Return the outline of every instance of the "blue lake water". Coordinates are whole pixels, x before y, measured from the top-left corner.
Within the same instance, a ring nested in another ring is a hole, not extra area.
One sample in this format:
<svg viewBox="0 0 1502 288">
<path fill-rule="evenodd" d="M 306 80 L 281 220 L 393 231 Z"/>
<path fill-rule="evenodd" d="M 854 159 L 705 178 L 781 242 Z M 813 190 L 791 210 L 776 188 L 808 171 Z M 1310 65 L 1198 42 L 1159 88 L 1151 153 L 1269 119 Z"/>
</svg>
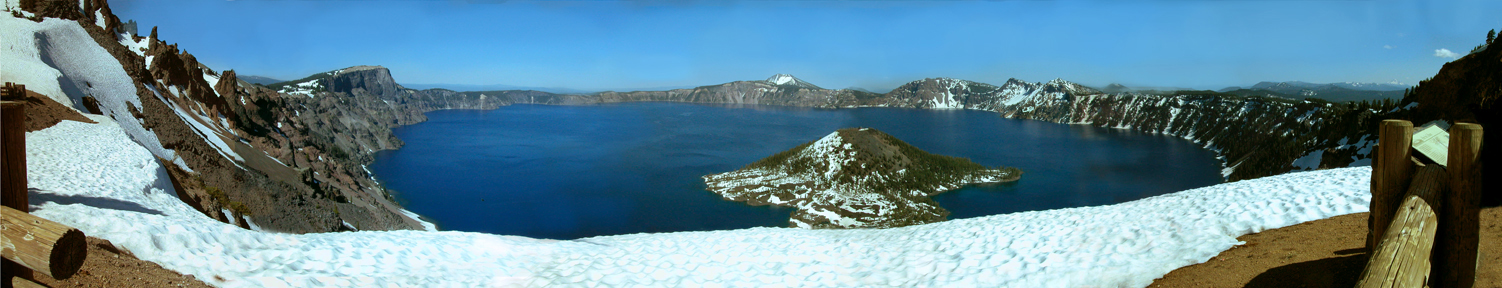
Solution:
<svg viewBox="0 0 1502 288">
<path fill-rule="evenodd" d="M 727 201 L 706 190 L 700 176 L 734 170 L 754 161 L 848 127 L 874 127 L 928 152 L 968 158 L 985 166 L 1015 166 L 1025 171 L 1019 182 L 957 189 L 934 197 L 955 219 L 1027 211 L 1111 204 L 1220 183 L 1220 167 L 1213 154 L 1184 139 L 1125 130 L 1002 118 L 993 112 L 962 110 L 929 110 L 890 108 L 820 109 L 775 106 L 662 103 L 625 103 L 590 106 L 512 105 L 493 110 L 447 110 L 428 113 L 429 121 L 394 130 L 407 145 L 398 150 L 380 152 L 369 169 L 410 209 L 437 223 L 441 229 L 560 239 L 635 233 L 717 230 L 767 226 L 784 227 L 792 209 Z"/>
</svg>

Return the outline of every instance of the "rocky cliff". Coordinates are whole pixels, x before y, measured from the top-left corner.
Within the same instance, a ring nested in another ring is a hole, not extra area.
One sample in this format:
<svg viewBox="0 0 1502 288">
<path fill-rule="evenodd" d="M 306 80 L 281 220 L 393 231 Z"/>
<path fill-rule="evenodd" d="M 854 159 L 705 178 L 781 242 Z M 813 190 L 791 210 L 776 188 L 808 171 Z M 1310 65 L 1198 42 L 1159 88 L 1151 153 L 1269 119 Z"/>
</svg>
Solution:
<svg viewBox="0 0 1502 288">
<path fill-rule="evenodd" d="M 340 153 L 340 139 L 366 139 L 364 146 L 395 147 L 387 131 L 384 138 L 352 129 L 344 131 L 324 125 L 331 122 L 356 123 L 364 120 L 357 117 L 325 117 L 316 111 L 331 111 L 333 104 L 290 96 L 239 81 L 232 71 L 218 72 L 198 63 L 194 56 L 161 39 L 155 27 L 147 38 L 128 33 L 105 1 L 24 1 L 15 14 L 36 23 L 15 22 L 14 28 L 37 32 L 5 41 L 20 43 L 17 53 L 40 55 L 37 63 L 7 63 L 8 67 L 26 67 L 30 75 L 57 75 L 58 81 L 13 78 L 75 110 L 101 113 L 114 119 L 133 139 L 162 160 L 180 198 L 209 217 L 248 228 L 287 232 L 321 232 L 345 230 L 421 229 L 428 225 L 399 208 L 349 153 Z M 353 79 L 335 84 L 349 84 L 365 91 L 392 92 L 367 85 L 382 80 Z M 375 131 L 386 126 L 350 126 Z M 420 112 L 395 114 L 420 116 Z M 310 111 L 317 117 L 302 117 Z"/>
</svg>

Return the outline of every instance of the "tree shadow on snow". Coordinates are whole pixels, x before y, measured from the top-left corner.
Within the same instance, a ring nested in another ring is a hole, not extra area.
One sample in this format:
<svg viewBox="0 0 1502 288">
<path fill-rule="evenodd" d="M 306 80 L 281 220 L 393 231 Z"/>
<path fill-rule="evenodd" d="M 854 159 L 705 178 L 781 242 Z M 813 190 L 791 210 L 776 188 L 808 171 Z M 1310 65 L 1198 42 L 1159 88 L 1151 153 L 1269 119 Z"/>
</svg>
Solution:
<svg viewBox="0 0 1502 288">
<path fill-rule="evenodd" d="M 1248 288 L 1257 287 L 1354 287 L 1359 280 L 1361 272 L 1369 258 L 1369 253 L 1347 253 L 1350 255 L 1333 257 L 1291 264 L 1273 268 L 1255 277 L 1244 286 Z"/>
<path fill-rule="evenodd" d="M 34 206 L 42 203 L 49 202 L 66 205 L 69 204 L 79 204 L 104 209 L 109 209 L 127 211 L 159 215 L 164 215 L 163 212 L 145 207 L 138 204 L 114 199 L 85 196 L 70 196 L 53 194 L 46 191 L 34 188 L 28 188 L 29 195 L 28 204 Z"/>
</svg>

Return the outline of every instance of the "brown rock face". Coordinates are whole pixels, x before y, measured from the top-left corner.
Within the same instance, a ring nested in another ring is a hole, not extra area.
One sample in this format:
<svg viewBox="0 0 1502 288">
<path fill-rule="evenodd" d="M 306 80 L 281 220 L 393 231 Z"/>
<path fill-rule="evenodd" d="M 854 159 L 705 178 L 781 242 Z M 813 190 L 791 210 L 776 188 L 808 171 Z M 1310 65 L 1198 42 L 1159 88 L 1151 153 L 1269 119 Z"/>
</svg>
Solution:
<svg viewBox="0 0 1502 288">
<path fill-rule="evenodd" d="M 228 70 L 221 73 L 219 82 L 213 88 L 221 97 L 225 98 L 226 102 L 237 102 L 238 98 L 238 80 L 234 70 Z"/>
<path fill-rule="evenodd" d="M 106 0 L 87 0 L 84 10 L 87 14 L 83 16 L 90 18 L 91 21 L 95 21 L 98 15 L 102 15 L 106 19 L 103 19 L 105 23 L 105 30 L 112 33 L 122 33 L 123 25 L 119 18 L 113 14 Z M 93 13 L 96 11 L 100 13 Z"/>
<path fill-rule="evenodd" d="M 403 90 L 394 80 L 391 76 L 388 69 L 378 66 L 357 66 L 344 69 L 338 76 L 328 78 L 326 83 L 328 91 L 335 92 L 357 93 L 356 89 L 362 90 L 366 93 L 385 99 L 396 97 Z"/>
<path fill-rule="evenodd" d="M 84 15 L 80 12 L 81 8 L 78 1 L 68 0 L 22 0 L 19 5 L 21 9 L 35 14 L 40 17 L 49 17 L 67 19 L 71 20 L 84 19 Z"/>
<path fill-rule="evenodd" d="M 204 111 L 206 115 L 222 114 L 231 119 L 238 118 L 234 110 L 230 109 L 228 101 L 214 92 L 217 87 L 211 87 L 203 77 L 207 70 L 201 66 L 193 55 L 179 50 L 176 44 L 168 45 L 155 39 L 146 54 L 154 57 L 150 67 L 151 76 L 162 81 L 166 85 L 179 87 L 188 98 L 184 100 L 202 103 L 210 111 Z"/>
<path fill-rule="evenodd" d="M 142 120 L 142 126 L 156 135 L 163 147 L 173 150 L 193 172 L 172 176 L 174 181 L 181 182 L 190 179 L 221 192 L 223 197 L 212 197 L 215 201 L 196 201 L 189 197 L 189 204 L 198 204 L 201 213 L 244 227 L 243 218 L 247 217 L 263 228 L 273 231 L 301 233 L 336 231 L 341 222 L 332 199 L 313 197 L 315 189 L 295 180 L 285 182 L 258 169 L 241 168 L 254 161 L 274 162 L 259 155 L 266 154 L 232 139 L 226 141 L 238 154 L 256 156 L 244 163 L 238 163 L 223 156 L 180 117 L 174 109 L 155 95 L 152 90 L 163 91 L 163 96 L 178 104 L 202 101 L 206 115 L 224 114 L 232 129 L 248 117 L 239 117 L 235 107 L 229 107 L 224 99 L 218 99 L 202 77 L 206 71 L 191 56 L 152 38 L 152 55 L 157 56 L 150 71 L 145 69 L 144 58 L 130 51 L 118 42 L 119 35 L 90 23 L 78 23 L 106 51 L 116 58 L 129 76 L 135 80 L 141 107 L 130 107 L 133 116 Z M 371 227 L 375 229 L 398 229 L 415 227 L 415 225 L 395 224 Z M 166 93 L 168 86 L 176 87 L 185 94 L 181 97 Z M 235 215 L 221 215 L 220 208 L 236 210 Z M 229 207 L 204 207 L 203 204 L 224 205 Z M 269 141 L 261 137 L 253 137 L 260 141 Z M 103 12 L 105 7 L 92 7 Z M 170 84 L 158 85 L 159 80 Z"/>
<path fill-rule="evenodd" d="M 26 132 L 37 131 L 51 127 L 64 120 L 68 120 L 89 123 L 97 123 L 74 110 L 55 101 L 48 97 L 30 90 L 26 90 L 26 97 L 22 100 L 26 102 L 25 107 L 27 122 Z"/>
</svg>

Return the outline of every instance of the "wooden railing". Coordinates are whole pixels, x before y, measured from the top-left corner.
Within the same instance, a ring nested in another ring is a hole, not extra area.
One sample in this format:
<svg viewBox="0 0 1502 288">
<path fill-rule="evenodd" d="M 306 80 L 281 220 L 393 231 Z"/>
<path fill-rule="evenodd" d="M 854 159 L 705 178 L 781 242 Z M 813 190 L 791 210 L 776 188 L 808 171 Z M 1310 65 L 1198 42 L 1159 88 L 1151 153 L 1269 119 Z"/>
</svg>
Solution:
<svg viewBox="0 0 1502 288">
<path fill-rule="evenodd" d="M 7 83 L 0 91 L 0 124 L 0 205 L 0 235 L 0 255 L 4 259 L 0 274 L 0 287 L 44 287 L 32 281 L 34 270 L 55 279 L 67 279 L 80 269 L 87 255 L 85 234 L 76 229 L 45 219 L 28 214 L 28 198 L 24 136 L 26 124 L 24 86 Z"/>
<path fill-rule="evenodd" d="M 1372 254 L 1357 287 L 1470 287 L 1474 286 L 1479 230 L 1480 174 L 1476 156 L 1481 148 L 1482 126 L 1470 123 L 1458 123 L 1449 130 L 1448 148 L 1444 165 L 1419 162 L 1411 149 L 1413 134 L 1413 123 L 1403 120 L 1384 120 L 1382 124 L 1372 172 L 1368 246 Z"/>
<path fill-rule="evenodd" d="M 87 255 L 85 237 L 82 231 L 8 207 L 2 207 L 4 217 L 0 217 L 0 225 L 4 226 L 3 233 L 4 245 L 3 253 L 4 258 L 34 271 L 39 272 L 55 279 L 66 279 L 78 271 Z"/>
</svg>

